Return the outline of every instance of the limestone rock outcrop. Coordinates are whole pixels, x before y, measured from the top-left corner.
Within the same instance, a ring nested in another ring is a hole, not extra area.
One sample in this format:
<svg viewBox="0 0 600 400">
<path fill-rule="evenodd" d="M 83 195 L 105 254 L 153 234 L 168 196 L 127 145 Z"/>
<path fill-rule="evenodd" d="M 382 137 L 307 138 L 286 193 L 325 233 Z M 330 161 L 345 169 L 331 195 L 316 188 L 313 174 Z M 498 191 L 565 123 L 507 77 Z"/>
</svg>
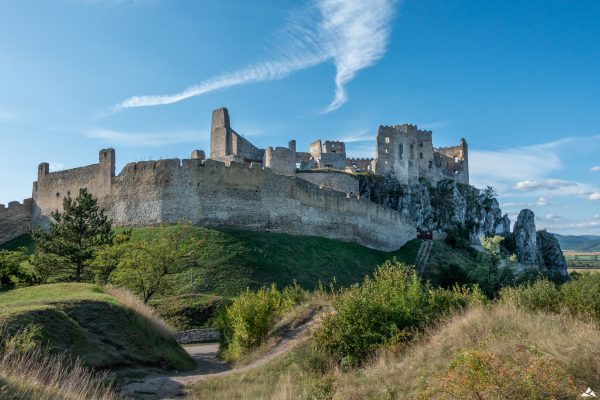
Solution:
<svg viewBox="0 0 600 400">
<path fill-rule="evenodd" d="M 519 214 L 513 230 L 513 236 L 517 258 L 520 263 L 527 265 L 543 265 L 543 261 L 537 243 L 537 236 L 535 222 L 535 216 L 532 210 L 527 209 L 523 209 Z"/>
<path fill-rule="evenodd" d="M 525 209 L 520 212 L 514 227 L 512 235 L 512 239 L 515 245 L 515 252 L 520 263 L 527 265 L 537 265 L 540 271 L 550 278 L 560 280 L 564 280 L 568 279 L 567 265 L 560 246 L 557 239 L 551 234 L 544 230 L 536 231 L 534 212 L 528 209 Z"/>
<path fill-rule="evenodd" d="M 390 174 L 384 177 L 368 176 L 360 176 L 360 195 L 380 204 L 398 211 L 415 223 L 419 229 L 428 230 L 448 230 L 460 225 L 467 230 L 472 241 L 477 243 L 479 237 L 485 235 L 510 235 L 510 221 L 507 215 L 503 215 L 496 199 L 486 195 L 475 187 L 448 180 L 441 181 L 433 187 L 424 183 L 414 184 L 402 184 Z"/>
<path fill-rule="evenodd" d="M 568 274 L 566 261 L 559 243 L 556 237 L 545 230 L 537 231 L 537 241 L 539 252 L 542 258 L 547 274 L 552 275 L 558 275 L 564 279 L 568 279 Z"/>
</svg>

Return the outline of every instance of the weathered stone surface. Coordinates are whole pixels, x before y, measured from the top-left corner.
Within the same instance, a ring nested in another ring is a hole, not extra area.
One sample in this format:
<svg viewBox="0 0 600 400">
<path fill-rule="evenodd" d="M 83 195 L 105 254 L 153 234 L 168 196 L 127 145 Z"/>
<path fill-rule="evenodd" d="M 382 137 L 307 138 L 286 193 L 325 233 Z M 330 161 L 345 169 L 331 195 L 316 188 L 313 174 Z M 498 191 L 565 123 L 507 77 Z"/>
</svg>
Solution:
<svg viewBox="0 0 600 400">
<path fill-rule="evenodd" d="M 526 209 L 522 209 L 519 214 L 513 230 L 513 236 L 515 244 L 517 258 L 520 263 L 528 265 L 536 265 L 541 266 L 544 264 L 537 245 L 537 236 L 535 222 L 535 216 L 532 210 Z"/>
<path fill-rule="evenodd" d="M 40 174 L 34 190 L 34 224 L 44 225 L 52 211 L 61 208 L 64 195 L 77 193 L 80 187 L 87 187 L 117 226 L 146 226 L 155 224 L 181 222 L 210 227 L 226 227 L 250 230 L 273 231 L 293 234 L 319 236 L 358 243 L 369 247 L 388 251 L 395 250 L 417 235 L 415 227 L 399 213 L 363 198 L 332 190 L 324 190 L 309 182 L 295 177 L 276 174 L 269 168 L 249 168 L 246 164 L 231 163 L 229 167 L 223 163 L 211 160 L 186 160 L 172 159 L 128 164 L 118 176 L 111 176 L 111 164 L 99 164 L 67 171 Z"/>
<path fill-rule="evenodd" d="M 564 279 L 568 279 L 568 274 L 566 261 L 559 243 L 556 237 L 544 230 L 537 232 L 537 242 L 539 254 L 541 255 L 544 265 L 549 275 L 557 275 Z"/>
<path fill-rule="evenodd" d="M 176 339 L 179 344 L 203 343 L 206 342 L 214 342 L 218 341 L 220 337 L 220 332 L 216 329 L 193 329 L 191 330 L 181 331 L 176 333 L 175 336 Z"/>
<path fill-rule="evenodd" d="M 324 189 L 330 189 L 338 191 L 357 195 L 359 192 L 359 182 L 356 176 L 348 173 L 337 171 L 326 172 L 300 171 L 295 176 L 310 182 Z"/>
<path fill-rule="evenodd" d="M 19 202 L 10 202 L 6 208 L 3 204 L 0 204 L 0 245 L 6 242 L 28 232 L 31 227 L 32 215 L 32 199 L 25 199 L 21 205 Z"/>
<path fill-rule="evenodd" d="M 445 180 L 432 187 L 424 183 L 416 184 L 400 184 L 391 174 L 384 177 L 360 176 L 360 194 L 378 203 L 399 211 L 420 229 L 429 230 L 447 230 L 459 225 L 468 229 L 472 242 L 478 242 L 479 236 L 496 234 L 505 235 L 510 234 L 510 222 L 507 216 L 503 216 L 496 199 L 487 197 L 474 187 L 449 180 Z"/>
</svg>

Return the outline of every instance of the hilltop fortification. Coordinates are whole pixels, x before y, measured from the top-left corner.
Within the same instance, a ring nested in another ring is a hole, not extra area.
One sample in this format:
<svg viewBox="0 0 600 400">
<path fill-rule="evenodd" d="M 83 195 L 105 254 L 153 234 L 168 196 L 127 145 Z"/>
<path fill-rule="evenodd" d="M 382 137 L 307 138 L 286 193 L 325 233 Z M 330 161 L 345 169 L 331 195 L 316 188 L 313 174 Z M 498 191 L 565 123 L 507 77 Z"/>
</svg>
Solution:
<svg viewBox="0 0 600 400">
<path fill-rule="evenodd" d="M 320 236 L 354 242 L 382 250 L 394 250 L 415 236 L 417 227 L 426 226 L 400 209 L 371 201 L 368 196 L 362 196 L 357 172 L 377 177 L 391 177 L 399 183 L 416 183 L 425 179 L 432 184 L 447 179 L 468 184 L 467 145 L 463 138 L 458 148 L 436 150 L 432 146 L 430 131 L 420 131 L 413 125 L 380 127 L 377 136 L 377 157 L 373 159 L 355 159 L 347 157 L 345 143 L 333 140 L 311 142 L 306 152 L 297 151 L 295 139 L 288 142 L 288 146 L 259 148 L 232 129 L 228 109 L 220 108 L 212 112 L 209 160 L 203 150 L 194 150 L 190 158 L 128 163 L 118 175 L 115 169 L 116 154 L 113 149 L 101 149 L 97 163 L 78 168 L 55 172 L 50 171 L 48 162 L 39 164 L 37 181 L 33 185 L 32 199 L 0 207 L 0 244 L 23 233 L 33 226 L 47 226 L 52 211 L 60 209 L 65 196 L 75 196 L 81 188 L 88 188 L 117 226 L 138 226 L 181 222 L 213 227 L 225 227 Z"/>
</svg>

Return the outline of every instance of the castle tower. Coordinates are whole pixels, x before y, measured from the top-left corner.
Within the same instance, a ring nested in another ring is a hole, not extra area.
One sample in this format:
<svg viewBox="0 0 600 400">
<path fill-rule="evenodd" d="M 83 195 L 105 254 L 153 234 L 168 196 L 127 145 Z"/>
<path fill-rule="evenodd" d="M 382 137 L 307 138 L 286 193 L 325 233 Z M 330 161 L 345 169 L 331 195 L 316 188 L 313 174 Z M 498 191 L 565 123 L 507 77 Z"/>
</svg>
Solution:
<svg viewBox="0 0 600 400">
<path fill-rule="evenodd" d="M 210 142 L 210 158 L 219 161 L 225 161 L 227 156 L 232 154 L 231 141 L 231 130 L 229 114 L 227 108 L 217 108 L 212 113 L 211 133 Z"/>
<path fill-rule="evenodd" d="M 461 150 L 461 158 L 463 162 L 462 181 L 462 183 L 469 184 L 469 177 L 468 156 L 468 145 L 465 139 L 461 138 L 459 146 L 460 146 Z"/>
</svg>

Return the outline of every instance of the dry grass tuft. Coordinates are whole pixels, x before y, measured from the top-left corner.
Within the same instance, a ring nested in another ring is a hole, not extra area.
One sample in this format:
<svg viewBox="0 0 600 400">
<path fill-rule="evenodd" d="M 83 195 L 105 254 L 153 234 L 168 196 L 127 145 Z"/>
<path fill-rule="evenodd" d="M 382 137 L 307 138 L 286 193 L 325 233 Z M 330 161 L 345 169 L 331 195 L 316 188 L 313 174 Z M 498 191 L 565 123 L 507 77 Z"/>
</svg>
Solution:
<svg viewBox="0 0 600 400">
<path fill-rule="evenodd" d="M 466 351 L 481 351 L 503 360 L 517 360 L 523 350 L 554 363 L 573 379 L 577 391 L 583 392 L 588 386 L 600 387 L 600 349 L 597 345 L 600 341 L 600 331 L 593 323 L 585 322 L 566 314 L 533 313 L 507 305 L 494 305 L 474 308 L 463 314 L 456 316 L 431 332 L 422 340 L 414 344 L 401 355 L 396 355 L 391 351 L 383 352 L 368 366 L 357 371 L 341 375 L 336 383 L 335 399 L 390 398 L 418 398 L 430 384 L 446 372 L 458 355 Z"/>
<path fill-rule="evenodd" d="M 119 400 L 124 399 L 114 391 L 112 382 L 108 377 L 107 373 L 94 373 L 82 365 L 79 361 L 69 362 L 64 357 L 45 355 L 38 351 L 24 353 L 5 351 L 0 357 L 0 398 L 15 400 L 87 400 L 91 399 L 100 400 Z"/>
<path fill-rule="evenodd" d="M 168 337 L 172 337 L 175 333 L 172 327 L 171 327 L 150 307 L 143 303 L 140 298 L 128 291 L 111 285 L 107 285 L 102 288 L 104 292 L 118 300 L 121 304 L 135 313 L 141 316 L 157 331 Z"/>
</svg>

